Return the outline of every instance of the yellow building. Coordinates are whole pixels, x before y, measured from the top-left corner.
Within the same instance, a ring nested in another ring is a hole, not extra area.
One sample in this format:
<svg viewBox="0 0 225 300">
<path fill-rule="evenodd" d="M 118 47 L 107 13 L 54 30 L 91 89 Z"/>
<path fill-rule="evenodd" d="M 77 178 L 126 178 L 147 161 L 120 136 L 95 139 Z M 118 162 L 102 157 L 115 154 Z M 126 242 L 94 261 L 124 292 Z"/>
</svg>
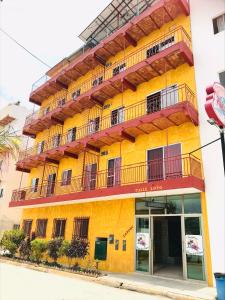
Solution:
<svg viewBox="0 0 225 300">
<path fill-rule="evenodd" d="M 186 0 L 148 1 L 138 1 L 131 0 L 129 5 L 123 8 L 123 0 L 115 10 L 115 0 L 79 35 L 85 43 L 84 48 L 60 62 L 46 74 L 46 80 L 35 83 L 29 101 L 41 106 L 39 110 L 27 118 L 23 133 L 35 139 L 35 146 L 20 154 L 17 170 L 30 173 L 28 188 L 21 188 L 13 193 L 10 206 L 24 206 L 22 224 L 27 233 L 35 232 L 37 236 L 45 238 L 60 237 L 70 240 L 73 235 L 88 239 L 90 243 L 90 254 L 82 264 L 93 263 L 100 259 L 99 267 L 104 270 L 119 272 L 139 272 L 176 278 L 203 280 L 212 285 L 211 263 L 204 186 L 200 152 L 191 153 L 200 146 L 198 115 L 190 27 L 189 8 Z"/>
</svg>

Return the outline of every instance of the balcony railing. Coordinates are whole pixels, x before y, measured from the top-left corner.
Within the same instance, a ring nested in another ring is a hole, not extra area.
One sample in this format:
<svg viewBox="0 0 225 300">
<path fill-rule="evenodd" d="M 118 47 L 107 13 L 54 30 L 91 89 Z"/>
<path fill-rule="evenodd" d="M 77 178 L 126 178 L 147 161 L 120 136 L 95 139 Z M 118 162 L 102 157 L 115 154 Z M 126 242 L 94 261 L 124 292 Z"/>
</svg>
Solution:
<svg viewBox="0 0 225 300">
<path fill-rule="evenodd" d="M 112 113 L 102 118 L 98 117 L 84 125 L 76 128 L 76 132 L 73 137 L 74 138 L 69 137 L 68 133 L 64 134 L 59 134 L 57 138 L 54 134 L 45 142 L 43 147 L 41 148 L 37 145 L 24 151 L 20 152 L 19 157 L 19 161 L 27 157 L 34 155 L 40 154 L 44 152 L 58 147 L 63 146 L 73 141 L 78 140 L 96 133 L 110 128 L 128 121 L 154 113 L 163 110 L 170 108 L 182 102 L 187 101 L 195 107 L 195 95 L 191 89 L 185 84 L 182 85 L 162 90 L 160 94 L 156 93 L 146 99 L 139 102 L 120 109 L 117 113 Z"/>
<path fill-rule="evenodd" d="M 18 190 L 14 190 L 13 192 L 11 201 L 20 201 L 39 198 L 44 198 L 56 195 L 61 195 L 86 191 L 91 191 L 129 185 L 156 182 L 161 182 L 167 180 L 175 180 L 191 176 L 202 179 L 201 163 L 200 160 L 193 156 L 188 155 L 176 156 L 163 159 L 152 160 L 148 162 L 134 164 L 121 167 L 122 168 L 99 171 L 95 173 L 91 172 L 84 172 L 83 175 L 74 177 L 66 182 L 59 181 L 53 182 L 43 182 L 43 184 L 34 187 L 22 188 Z M 181 188 L 178 183 L 177 188 Z"/>
<path fill-rule="evenodd" d="M 154 55 L 167 49 L 180 42 L 184 42 L 190 50 L 191 48 L 191 41 L 190 37 L 183 27 L 179 27 L 171 31 L 170 31 L 159 38 L 151 42 L 120 60 L 106 67 L 104 67 L 100 73 L 96 74 L 85 81 L 81 84 L 76 86 L 71 93 L 65 93 L 65 97 L 61 97 L 65 99 L 65 103 L 71 100 L 76 101 L 76 98 L 92 89 L 101 84 L 105 81 L 110 79 L 119 74 L 124 72 L 135 65 L 141 62 L 150 57 L 154 57 Z M 41 108 L 39 112 L 35 112 L 33 115 L 33 119 L 40 117 L 49 113 L 60 106 L 58 97 L 52 101 L 49 106 Z M 26 125 L 32 122 L 32 117 L 29 117 L 29 120 L 27 120 Z M 46 114 L 46 108 L 48 109 Z"/>
</svg>

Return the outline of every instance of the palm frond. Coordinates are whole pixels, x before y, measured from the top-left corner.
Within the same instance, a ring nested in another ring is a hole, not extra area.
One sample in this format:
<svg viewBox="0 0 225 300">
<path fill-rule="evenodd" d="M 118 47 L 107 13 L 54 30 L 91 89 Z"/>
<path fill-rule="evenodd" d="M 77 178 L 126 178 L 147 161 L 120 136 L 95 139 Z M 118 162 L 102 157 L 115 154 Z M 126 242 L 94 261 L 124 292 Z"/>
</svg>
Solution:
<svg viewBox="0 0 225 300">
<path fill-rule="evenodd" d="M 19 150 L 20 146 L 22 141 L 20 136 L 17 135 L 13 132 L 8 131 L 10 130 L 0 130 L 0 159 L 1 159 L 12 156 L 15 160 Z"/>
</svg>

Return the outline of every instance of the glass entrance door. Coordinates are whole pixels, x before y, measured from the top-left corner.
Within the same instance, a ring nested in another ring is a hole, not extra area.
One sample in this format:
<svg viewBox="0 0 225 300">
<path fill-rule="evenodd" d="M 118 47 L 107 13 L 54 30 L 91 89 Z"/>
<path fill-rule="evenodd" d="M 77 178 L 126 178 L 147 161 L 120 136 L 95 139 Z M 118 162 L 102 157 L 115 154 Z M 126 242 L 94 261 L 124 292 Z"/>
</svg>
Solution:
<svg viewBox="0 0 225 300">
<path fill-rule="evenodd" d="M 184 216 L 184 235 L 185 233 L 184 242 L 184 256 L 186 267 L 186 278 L 191 279 L 201 280 L 205 280 L 204 256 L 203 241 L 202 233 L 201 218 L 200 216 L 196 216 L 188 217 Z"/>
<path fill-rule="evenodd" d="M 135 244 L 136 250 L 136 269 L 137 271 L 148 272 L 148 274 L 151 270 L 150 269 L 150 256 L 151 248 L 150 227 L 150 222 L 149 217 L 137 217 L 136 220 L 136 240 Z"/>
</svg>

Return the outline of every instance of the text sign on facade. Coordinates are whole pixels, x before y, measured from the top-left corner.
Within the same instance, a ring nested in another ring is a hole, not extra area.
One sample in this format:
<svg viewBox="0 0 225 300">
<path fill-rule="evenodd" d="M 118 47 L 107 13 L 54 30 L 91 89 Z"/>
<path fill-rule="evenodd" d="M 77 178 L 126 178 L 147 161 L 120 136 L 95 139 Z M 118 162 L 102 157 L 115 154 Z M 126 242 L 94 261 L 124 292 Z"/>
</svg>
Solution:
<svg viewBox="0 0 225 300">
<path fill-rule="evenodd" d="M 225 128 L 225 88 L 219 83 L 214 83 L 213 85 L 206 88 L 207 97 L 206 98 L 205 108 L 207 115 L 208 113 L 209 118 L 214 119 L 214 120 L 218 126 Z"/>
<path fill-rule="evenodd" d="M 189 255 L 203 256 L 203 249 L 202 236 L 200 235 L 186 235 L 186 254 Z"/>
<path fill-rule="evenodd" d="M 154 208 L 158 208 L 165 209 L 166 208 L 166 204 L 164 203 L 157 202 L 151 201 L 146 201 L 145 204 L 145 206 Z"/>
</svg>

